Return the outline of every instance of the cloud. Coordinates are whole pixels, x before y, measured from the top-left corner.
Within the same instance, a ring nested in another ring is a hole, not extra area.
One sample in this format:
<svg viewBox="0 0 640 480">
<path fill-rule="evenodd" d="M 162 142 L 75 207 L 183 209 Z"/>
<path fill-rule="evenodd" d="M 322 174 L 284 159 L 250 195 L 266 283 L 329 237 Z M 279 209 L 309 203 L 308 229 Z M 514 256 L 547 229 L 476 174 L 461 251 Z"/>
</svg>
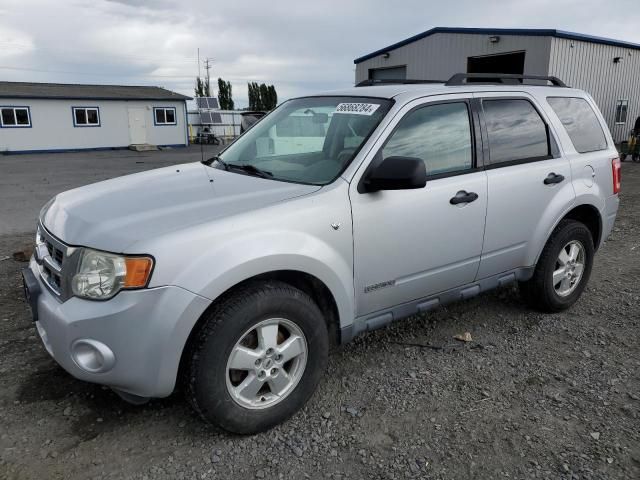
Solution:
<svg viewBox="0 0 640 480">
<path fill-rule="evenodd" d="M 246 82 L 256 81 L 276 84 L 280 99 L 351 85 L 354 79 L 354 58 L 436 26 L 515 27 L 556 28 L 640 42 L 640 13 L 634 0 L 620 0 L 614 9 L 608 0 L 540 0 L 536 2 L 485 0 L 459 0 L 456 4 L 423 0 L 363 0 L 308 2 L 288 0 L 230 2 L 155 0 L 71 0 L 64 2 L 30 0 L 28 9 L 24 0 L 3 0 L 0 18 L 0 78 L 9 80 L 160 85 L 187 94 L 192 94 L 195 77 L 198 73 L 197 52 L 199 47 L 201 59 L 212 58 L 211 76 L 231 80 L 237 105 L 246 105 Z"/>
<path fill-rule="evenodd" d="M 0 60 L 11 60 L 11 57 L 19 57 L 26 53 L 31 53 L 34 49 L 34 45 L 33 40 L 30 35 L 25 32 L 6 26 L 8 27 L 0 28 Z"/>
</svg>

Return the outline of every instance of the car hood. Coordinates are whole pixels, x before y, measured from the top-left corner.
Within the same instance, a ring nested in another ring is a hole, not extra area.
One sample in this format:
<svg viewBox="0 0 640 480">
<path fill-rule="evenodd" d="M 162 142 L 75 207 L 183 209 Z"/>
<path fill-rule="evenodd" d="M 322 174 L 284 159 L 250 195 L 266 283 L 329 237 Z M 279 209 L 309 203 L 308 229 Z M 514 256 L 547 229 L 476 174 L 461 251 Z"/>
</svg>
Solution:
<svg viewBox="0 0 640 480">
<path fill-rule="evenodd" d="M 127 253 L 144 253 L 140 252 L 128 252 L 127 248 L 140 241 L 221 218 L 259 208 L 319 190 L 319 186 L 294 184 L 266 179 L 215 169 L 199 163 L 193 163 L 158 169 L 113 179 L 74 189 L 57 195 L 43 211 L 41 220 L 46 229 L 68 245 L 86 246 L 107 251 Z"/>
</svg>

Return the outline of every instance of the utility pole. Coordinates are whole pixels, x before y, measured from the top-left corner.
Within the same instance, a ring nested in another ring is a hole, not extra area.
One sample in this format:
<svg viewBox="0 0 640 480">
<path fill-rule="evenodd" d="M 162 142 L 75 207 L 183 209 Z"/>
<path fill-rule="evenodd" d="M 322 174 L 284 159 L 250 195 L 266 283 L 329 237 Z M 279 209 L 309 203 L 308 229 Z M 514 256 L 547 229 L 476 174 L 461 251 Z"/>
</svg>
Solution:
<svg viewBox="0 0 640 480">
<path fill-rule="evenodd" d="M 209 76 L 209 71 L 213 65 L 212 66 L 213 60 L 212 58 L 205 58 L 204 61 L 204 67 L 207 72 L 207 84 L 210 90 L 211 88 L 211 79 Z M 208 95 L 212 95 L 214 94 L 210 91 L 209 91 Z"/>
<path fill-rule="evenodd" d="M 200 53 L 199 48 L 197 48 L 197 52 L 198 70 L 198 76 L 200 79 L 201 75 L 201 71 L 200 58 Z"/>
<path fill-rule="evenodd" d="M 209 71 L 212 67 L 211 62 L 212 64 L 212 59 L 208 58 L 207 58 L 204 60 L 205 64 L 205 68 L 207 73 L 206 75 L 208 83 L 210 79 L 210 77 Z"/>
</svg>

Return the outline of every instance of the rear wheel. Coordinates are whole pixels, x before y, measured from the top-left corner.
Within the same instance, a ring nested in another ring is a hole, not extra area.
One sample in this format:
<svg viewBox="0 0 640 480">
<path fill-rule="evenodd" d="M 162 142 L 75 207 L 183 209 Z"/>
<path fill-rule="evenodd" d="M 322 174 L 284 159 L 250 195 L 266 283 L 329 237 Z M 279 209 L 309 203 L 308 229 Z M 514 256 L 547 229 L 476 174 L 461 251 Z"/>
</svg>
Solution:
<svg viewBox="0 0 640 480">
<path fill-rule="evenodd" d="M 222 299 L 207 316 L 205 325 L 200 332 L 189 353 L 187 390 L 190 402 L 205 420 L 216 424 L 232 432 L 246 434 L 263 431 L 285 420 L 302 407 L 314 392 L 325 370 L 328 354 L 328 333 L 324 319 L 317 305 L 303 292 L 287 284 L 279 282 L 251 284 Z"/>
<path fill-rule="evenodd" d="M 573 220 L 562 220 L 556 228 L 545 246 L 536 266 L 533 277 L 528 281 L 520 283 L 520 289 L 524 298 L 531 307 L 547 312 L 557 312 L 568 308 L 575 303 L 586 286 L 592 269 L 594 250 L 592 235 L 587 227 L 580 222 Z"/>
</svg>

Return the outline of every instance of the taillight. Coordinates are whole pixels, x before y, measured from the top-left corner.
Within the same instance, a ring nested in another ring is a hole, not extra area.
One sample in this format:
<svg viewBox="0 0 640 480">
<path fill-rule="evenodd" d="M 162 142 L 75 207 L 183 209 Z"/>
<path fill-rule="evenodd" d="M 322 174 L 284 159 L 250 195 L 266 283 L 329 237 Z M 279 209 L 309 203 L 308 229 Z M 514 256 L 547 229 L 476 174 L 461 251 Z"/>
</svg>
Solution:
<svg viewBox="0 0 640 480">
<path fill-rule="evenodd" d="M 621 164 L 619 158 L 612 158 L 612 168 L 613 190 L 613 194 L 618 194 L 620 190 L 621 186 Z"/>
</svg>

